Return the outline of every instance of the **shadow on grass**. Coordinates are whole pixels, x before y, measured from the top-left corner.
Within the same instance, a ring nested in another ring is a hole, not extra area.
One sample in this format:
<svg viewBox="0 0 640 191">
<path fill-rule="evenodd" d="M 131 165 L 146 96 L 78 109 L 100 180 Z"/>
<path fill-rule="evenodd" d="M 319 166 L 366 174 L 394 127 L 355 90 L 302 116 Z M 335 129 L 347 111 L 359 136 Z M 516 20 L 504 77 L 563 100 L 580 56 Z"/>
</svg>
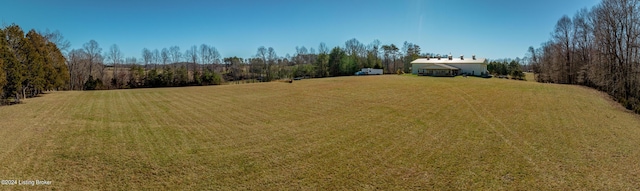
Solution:
<svg viewBox="0 0 640 191">
<path fill-rule="evenodd" d="M 6 99 L 0 99 L 0 106 L 8 106 L 20 104 L 26 104 L 22 101 L 16 101 L 16 99 L 14 98 L 10 98 Z M 26 97 L 28 98 L 26 99 L 30 99 L 42 97 L 45 95 L 51 93 L 49 92 L 44 92 L 37 95 L 33 96 Z"/>
</svg>

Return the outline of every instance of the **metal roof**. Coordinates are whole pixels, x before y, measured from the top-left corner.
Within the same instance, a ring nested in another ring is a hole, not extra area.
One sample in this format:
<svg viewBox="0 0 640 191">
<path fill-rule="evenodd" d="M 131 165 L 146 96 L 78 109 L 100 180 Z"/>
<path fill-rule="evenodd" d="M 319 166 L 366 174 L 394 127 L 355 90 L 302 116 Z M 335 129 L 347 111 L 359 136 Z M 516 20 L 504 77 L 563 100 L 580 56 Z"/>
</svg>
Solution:
<svg viewBox="0 0 640 191">
<path fill-rule="evenodd" d="M 421 69 L 444 69 L 455 70 L 459 70 L 459 68 L 458 68 L 444 64 L 430 64 L 423 67 L 418 68 Z"/>
<path fill-rule="evenodd" d="M 442 57 L 439 61 L 437 58 L 432 58 L 426 59 L 428 58 L 419 58 L 411 62 L 411 64 L 484 64 L 485 60 L 484 58 L 475 59 L 469 58 L 462 59 L 458 58 L 452 58 L 450 61 L 447 57 L 443 58 Z"/>
</svg>

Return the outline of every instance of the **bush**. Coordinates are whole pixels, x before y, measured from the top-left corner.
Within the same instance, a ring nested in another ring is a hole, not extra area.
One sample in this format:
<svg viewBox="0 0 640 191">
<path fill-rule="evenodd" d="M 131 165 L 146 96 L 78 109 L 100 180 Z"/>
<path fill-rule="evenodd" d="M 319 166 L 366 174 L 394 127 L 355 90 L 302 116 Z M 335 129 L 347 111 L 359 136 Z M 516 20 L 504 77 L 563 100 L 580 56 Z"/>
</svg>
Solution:
<svg viewBox="0 0 640 191">
<path fill-rule="evenodd" d="M 202 85 L 220 85 L 222 82 L 222 78 L 219 74 L 209 70 L 205 70 L 201 76 L 200 80 L 201 80 Z"/>
<path fill-rule="evenodd" d="M 185 66 L 181 66 L 180 68 L 176 69 L 175 74 L 174 72 L 175 80 L 176 85 L 180 86 L 184 86 L 187 85 L 188 81 L 188 72 Z"/>
<path fill-rule="evenodd" d="M 93 76 L 89 76 L 88 80 L 85 82 L 84 87 L 85 90 L 95 90 L 103 87 L 102 81 L 99 79 L 94 79 Z"/>
<path fill-rule="evenodd" d="M 510 73 L 512 79 L 524 80 L 525 74 L 520 70 L 515 70 L 511 71 L 511 75 Z"/>
</svg>

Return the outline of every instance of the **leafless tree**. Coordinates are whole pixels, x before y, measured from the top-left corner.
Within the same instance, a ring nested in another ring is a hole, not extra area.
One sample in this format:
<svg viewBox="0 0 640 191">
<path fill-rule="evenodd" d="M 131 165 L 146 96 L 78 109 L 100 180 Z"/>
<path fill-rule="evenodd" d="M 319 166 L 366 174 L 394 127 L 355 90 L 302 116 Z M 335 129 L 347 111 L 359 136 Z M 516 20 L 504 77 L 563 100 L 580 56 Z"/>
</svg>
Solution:
<svg viewBox="0 0 640 191">
<path fill-rule="evenodd" d="M 108 53 L 107 56 L 107 60 L 111 61 L 112 64 L 114 68 L 113 79 L 112 77 L 115 87 L 116 88 L 120 88 L 120 85 L 118 84 L 122 83 L 118 78 L 118 63 L 119 65 L 122 61 L 123 57 L 124 57 L 117 44 L 113 44 L 110 48 Z"/>
<path fill-rule="evenodd" d="M 41 32 L 42 36 L 43 36 L 50 42 L 54 43 L 60 51 L 64 53 L 68 51 L 71 46 L 71 44 L 68 40 L 64 39 L 64 38 L 60 31 L 56 30 L 57 31 L 51 31 L 48 29 L 47 28 L 45 32 Z"/>
<path fill-rule="evenodd" d="M 182 55 L 179 46 L 171 46 L 169 49 L 172 61 L 174 62 L 172 63 L 179 63 L 181 61 L 182 57 Z"/>
<path fill-rule="evenodd" d="M 142 53 L 142 57 L 144 64 L 145 71 L 147 69 L 147 65 L 148 65 L 152 62 L 153 58 L 153 52 L 146 48 L 143 48 Z"/>
<path fill-rule="evenodd" d="M 93 68 L 95 64 L 101 63 L 101 54 L 102 48 L 100 48 L 99 43 L 94 40 L 90 40 L 90 41 L 84 44 L 83 43 L 84 52 L 86 53 L 88 61 L 89 72 L 89 76 L 93 76 Z"/>
<path fill-rule="evenodd" d="M 70 79 L 69 88 L 72 90 L 81 90 L 83 86 L 82 85 L 87 78 L 89 74 L 88 73 L 88 64 L 87 53 L 82 49 L 72 49 L 68 54 L 68 58 L 67 63 L 69 71 Z"/>
<path fill-rule="evenodd" d="M 573 48 L 572 40 L 571 36 L 573 32 L 573 24 L 571 20 L 568 16 L 564 15 L 556 24 L 555 31 L 553 35 L 554 40 L 558 43 L 556 47 L 556 51 L 560 54 L 562 58 L 557 58 L 562 60 L 562 64 L 557 65 L 558 67 L 554 69 L 559 72 L 556 74 L 560 84 L 561 83 L 571 83 L 573 82 L 572 78 L 571 63 Z"/>
<path fill-rule="evenodd" d="M 200 46 L 199 53 L 201 61 L 201 64 L 205 66 L 212 66 L 208 68 L 210 69 L 213 70 L 212 65 L 213 67 L 212 62 L 211 48 L 210 46 L 205 44 L 201 44 Z"/>
<path fill-rule="evenodd" d="M 209 54 L 211 58 L 212 66 L 212 72 L 213 70 L 213 65 L 217 65 L 221 64 L 221 61 L 222 57 L 218 51 L 217 48 L 213 47 L 210 47 L 209 50 Z"/>
<path fill-rule="evenodd" d="M 267 72 L 267 77 L 270 81 L 271 80 L 275 79 L 273 74 L 273 70 L 272 67 L 275 66 L 279 66 L 280 61 L 281 61 L 277 55 L 275 49 L 271 47 L 270 46 L 267 50 Z M 278 78 L 281 76 L 275 76 Z"/>
<path fill-rule="evenodd" d="M 157 69 L 157 65 L 161 62 L 161 58 L 160 51 L 158 49 L 154 49 L 152 53 L 152 60 L 154 67 L 154 69 L 158 70 Z"/>
<path fill-rule="evenodd" d="M 263 68 L 262 69 L 263 72 L 267 72 L 266 73 L 268 79 L 269 75 L 267 60 L 267 50 L 264 46 L 260 46 L 257 51 L 256 58 L 258 58 L 260 61 Z"/>
<path fill-rule="evenodd" d="M 325 43 L 323 42 L 322 41 L 319 45 L 319 46 L 318 50 L 320 54 L 329 54 L 329 50 Z"/>
<path fill-rule="evenodd" d="M 168 49 L 167 48 L 163 48 L 161 52 L 161 58 L 163 65 L 165 65 L 169 62 L 170 58 L 170 53 Z"/>
<path fill-rule="evenodd" d="M 193 74 L 193 80 L 197 80 L 198 71 L 197 70 L 198 53 L 198 47 L 195 45 L 194 44 L 191 48 L 185 51 L 185 56 L 189 59 Z M 188 68 L 187 69 L 188 71 Z"/>
<path fill-rule="evenodd" d="M 579 10 L 571 20 L 568 16 L 564 16 L 558 20 L 550 41 L 543 44 L 540 49 L 529 48 L 529 60 L 533 63 L 537 81 L 546 82 L 579 84 L 590 86 L 606 92 L 614 97 L 627 108 L 632 109 L 640 113 L 640 0 L 604 0 L 590 10 L 584 9 Z"/>
</svg>

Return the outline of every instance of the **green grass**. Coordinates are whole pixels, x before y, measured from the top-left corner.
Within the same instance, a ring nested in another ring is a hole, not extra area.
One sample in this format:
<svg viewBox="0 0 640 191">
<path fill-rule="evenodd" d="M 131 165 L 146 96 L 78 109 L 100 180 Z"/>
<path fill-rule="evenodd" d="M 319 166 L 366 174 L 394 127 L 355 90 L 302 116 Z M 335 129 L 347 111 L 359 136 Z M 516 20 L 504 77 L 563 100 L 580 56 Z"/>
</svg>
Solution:
<svg viewBox="0 0 640 191">
<path fill-rule="evenodd" d="M 315 79 L 296 81 L 292 84 L 279 82 L 218 86 L 50 93 L 38 98 L 28 99 L 26 103 L 0 108 L 0 179 L 51 180 L 53 185 L 34 187 L 0 185 L 0 189 L 8 190 L 37 188 L 71 190 L 290 190 L 358 190 L 362 189 L 409 190 L 457 189 L 470 190 L 631 190 L 640 188 L 640 117 L 626 111 L 603 94 L 591 89 L 575 86 L 537 83 L 529 81 L 473 78 L 443 78 L 385 75 Z"/>
</svg>

